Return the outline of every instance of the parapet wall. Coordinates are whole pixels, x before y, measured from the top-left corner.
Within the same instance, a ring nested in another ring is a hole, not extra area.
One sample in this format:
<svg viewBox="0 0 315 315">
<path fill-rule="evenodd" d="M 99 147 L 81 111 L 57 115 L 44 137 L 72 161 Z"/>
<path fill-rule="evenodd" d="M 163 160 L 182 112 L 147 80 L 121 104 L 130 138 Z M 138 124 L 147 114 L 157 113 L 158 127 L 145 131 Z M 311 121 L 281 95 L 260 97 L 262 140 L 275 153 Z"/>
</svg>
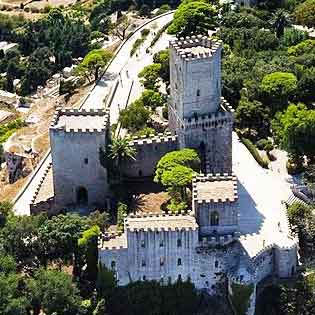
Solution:
<svg viewBox="0 0 315 315">
<path fill-rule="evenodd" d="M 222 41 L 213 39 L 210 39 L 206 36 L 198 35 L 196 36 L 192 36 L 182 37 L 179 39 L 170 42 L 170 48 L 174 49 L 177 55 L 182 59 L 187 61 L 197 59 L 211 58 L 216 52 L 222 48 Z M 193 51 L 188 51 L 185 49 L 190 48 L 196 47 L 201 46 L 209 49 L 208 51 L 196 53 L 193 53 Z"/>
<path fill-rule="evenodd" d="M 130 141 L 130 145 L 135 148 L 136 152 L 135 159 L 130 159 L 126 161 L 123 167 L 123 171 L 126 177 L 137 178 L 148 177 L 153 175 L 157 164 L 161 157 L 167 153 L 178 149 L 177 135 L 166 134 L 159 134 L 156 136 L 148 137 L 134 138 Z"/>
<path fill-rule="evenodd" d="M 216 128 L 221 127 L 228 124 L 232 124 L 234 119 L 234 110 L 224 98 L 222 96 L 221 101 L 221 111 L 216 112 L 214 113 L 210 113 L 206 115 L 198 116 L 189 118 L 185 118 L 184 121 L 185 130 L 199 128 L 205 128 L 207 129 L 212 128 Z"/>
<path fill-rule="evenodd" d="M 55 112 L 50 125 L 50 129 L 56 132 L 60 131 L 72 133 L 87 133 L 85 132 L 94 133 L 104 133 L 109 127 L 109 110 L 97 109 L 73 109 L 71 108 L 61 109 L 61 107 L 57 107 Z M 104 122 L 101 128 L 85 128 L 83 125 L 82 128 L 66 128 L 66 126 L 58 126 L 58 122 L 61 116 L 66 116 L 71 117 L 69 116 L 86 117 L 104 117 Z"/>
<path fill-rule="evenodd" d="M 201 174 L 194 177 L 192 187 L 193 185 L 193 202 L 197 202 L 199 204 L 220 203 L 221 202 L 234 202 L 239 199 L 238 198 L 238 193 L 237 178 L 233 173 L 231 174 L 226 173 L 222 174 L 206 174 L 208 175 Z M 233 196 L 232 198 L 228 197 L 227 198 L 205 199 L 198 197 L 198 182 L 221 182 L 223 181 L 233 181 Z"/>
</svg>

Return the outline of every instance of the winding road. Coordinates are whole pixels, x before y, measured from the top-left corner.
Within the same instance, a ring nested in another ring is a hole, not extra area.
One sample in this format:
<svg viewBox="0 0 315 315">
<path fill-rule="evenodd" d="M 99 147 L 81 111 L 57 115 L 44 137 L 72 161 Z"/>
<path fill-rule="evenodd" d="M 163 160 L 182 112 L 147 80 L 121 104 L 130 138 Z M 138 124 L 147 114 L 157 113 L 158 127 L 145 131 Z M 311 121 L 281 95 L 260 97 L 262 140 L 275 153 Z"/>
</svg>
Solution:
<svg viewBox="0 0 315 315">
<path fill-rule="evenodd" d="M 116 123 L 119 115 L 119 110 L 123 108 L 140 94 L 142 90 L 137 74 L 145 66 L 151 64 L 153 60 L 153 53 L 158 51 L 167 47 L 170 36 L 164 33 L 153 48 L 151 54 L 146 53 L 146 48 L 148 47 L 156 32 L 163 26 L 172 20 L 174 12 L 168 12 L 152 19 L 146 22 L 136 29 L 133 35 L 122 43 L 113 59 L 107 68 L 101 79 L 97 82 L 84 99 L 80 107 L 86 109 L 92 109 L 103 108 L 108 105 L 109 95 L 112 100 L 110 106 L 110 110 L 111 124 Z M 28 181 L 14 200 L 14 210 L 17 215 L 30 215 L 30 204 L 36 190 L 45 171 L 51 162 L 51 155 L 49 150 L 45 156 L 31 175 Z M 132 46 L 136 39 L 141 37 L 141 29 L 148 28 L 152 31 L 134 56 L 130 58 L 130 53 Z M 116 91 L 115 88 L 118 80 Z"/>
</svg>

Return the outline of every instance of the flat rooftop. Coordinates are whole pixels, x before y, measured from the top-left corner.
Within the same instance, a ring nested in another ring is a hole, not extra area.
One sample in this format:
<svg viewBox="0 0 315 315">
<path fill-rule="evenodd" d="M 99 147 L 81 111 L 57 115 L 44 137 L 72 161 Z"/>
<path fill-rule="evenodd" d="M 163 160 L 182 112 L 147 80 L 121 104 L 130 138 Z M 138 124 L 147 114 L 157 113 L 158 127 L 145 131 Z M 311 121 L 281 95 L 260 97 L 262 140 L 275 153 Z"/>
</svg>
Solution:
<svg viewBox="0 0 315 315">
<path fill-rule="evenodd" d="M 188 54 L 190 53 L 191 54 L 195 55 L 204 54 L 208 53 L 209 54 L 211 53 L 211 49 L 207 47 L 202 46 L 198 45 L 200 46 L 196 46 L 182 49 L 182 51 Z"/>
<path fill-rule="evenodd" d="M 197 200 L 199 202 L 233 202 L 238 199 L 237 190 L 237 180 L 235 176 L 229 175 L 208 175 L 204 176 L 199 176 L 195 178 L 193 185 L 193 190 L 194 200 Z"/>
<path fill-rule="evenodd" d="M 131 215 L 127 218 L 126 225 L 127 229 L 131 231 L 148 230 L 158 230 L 163 231 L 161 230 L 191 229 L 196 230 L 198 226 L 194 217 L 188 214 L 181 214 L 177 215 L 173 214 L 167 215 L 169 214 L 150 214 L 148 215 Z"/>
<path fill-rule="evenodd" d="M 66 131 L 72 130 L 77 131 L 79 130 L 84 131 L 89 131 L 89 130 L 93 131 L 97 130 L 100 131 L 106 129 L 108 122 L 109 117 L 107 112 L 102 110 L 89 110 L 67 109 L 62 110 L 57 110 L 52 122 L 51 127 L 58 129 L 63 129 Z"/>
</svg>

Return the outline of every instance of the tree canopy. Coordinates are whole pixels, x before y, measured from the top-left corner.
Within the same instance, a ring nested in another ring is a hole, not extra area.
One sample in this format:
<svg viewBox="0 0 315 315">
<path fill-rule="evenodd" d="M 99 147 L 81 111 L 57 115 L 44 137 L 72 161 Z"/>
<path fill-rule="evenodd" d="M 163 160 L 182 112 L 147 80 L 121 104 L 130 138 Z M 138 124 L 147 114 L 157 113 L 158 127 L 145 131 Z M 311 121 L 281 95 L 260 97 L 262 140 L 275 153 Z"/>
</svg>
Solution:
<svg viewBox="0 0 315 315">
<path fill-rule="evenodd" d="M 174 15 L 173 21 L 171 25 L 169 26 L 168 31 L 171 34 L 175 34 L 178 36 L 186 36 L 196 34 L 207 34 L 209 29 L 213 29 L 216 24 L 216 20 L 218 12 L 216 8 L 211 4 L 210 4 L 205 1 L 183 1 L 177 9 Z"/>
<path fill-rule="evenodd" d="M 296 7 L 295 11 L 294 12 L 295 18 L 297 23 L 300 24 L 310 27 L 314 27 L 315 25 L 315 0 L 306 0 Z"/>
</svg>

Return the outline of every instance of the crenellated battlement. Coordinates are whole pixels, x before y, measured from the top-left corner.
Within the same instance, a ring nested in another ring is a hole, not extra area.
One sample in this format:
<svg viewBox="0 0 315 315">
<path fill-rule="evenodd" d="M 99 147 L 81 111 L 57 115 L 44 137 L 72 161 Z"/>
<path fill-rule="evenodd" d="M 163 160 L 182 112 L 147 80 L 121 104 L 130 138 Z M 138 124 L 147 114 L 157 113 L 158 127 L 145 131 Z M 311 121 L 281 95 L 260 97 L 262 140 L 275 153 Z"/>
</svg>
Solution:
<svg viewBox="0 0 315 315">
<path fill-rule="evenodd" d="M 194 231 L 199 229 L 194 216 L 191 211 L 187 213 L 183 212 L 168 213 L 162 212 L 164 213 L 155 213 L 131 214 L 126 218 L 125 223 L 125 227 L 127 231 L 132 232 L 142 231 L 147 232 L 177 231 Z"/>
<path fill-rule="evenodd" d="M 219 111 L 214 113 L 210 113 L 206 115 L 198 116 L 184 119 L 184 125 L 186 130 L 190 129 L 201 128 L 206 128 L 204 129 L 212 128 L 216 128 L 221 127 L 225 125 L 233 123 L 234 117 L 234 110 L 222 96 L 221 101 L 221 111 Z"/>
<path fill-rule="evenodd" d="M 237 177 L 233 174 L 224 173 L 226 174 L 209 174 L 205 175 L 201 174 L 194 177 L 193 180 L 193 201 L 199 204 L 205 203 L 207 204 L 211 203 L 226 202 L 234 202 L 238 200 L 238 196 Z"/>
<path fill-rule="evenodd" d="M 62 109 L 58 107 L 54 115 L 49 128 L 55 131 L 60 131 L 72 133 L 101 133 L 107 130 L 109 126 L 109 110 L 97 109 L 69 109 L 71 108 Z"/>
<path fill-rule="evenodd" d="M 186 61 L 201 59 L 211 59 L 217 52 L 221 50 L 222 46 L 221 40 L 211 39 L 207 36 L 198 35 L 196 36 L 192 36 L 182 37 L 179 39 L 174 40 L 170 42 L 170 48 L 173 49 L 180 58 Z"/>
<path fill-rule="evenodd" d="M 131 141 L 130 140 L 130 145 L 133 146 L 152 145 L 164 143 L 172 143 L 176 144 L 177 142 L 177 135 L 173 135 L 169 132 L 164 134 L 162 133 L 157 134 L 159 135 L 150 135 L 150 137 L 142 136 L 144 137 L 133 137 Z"/>
</svg>

